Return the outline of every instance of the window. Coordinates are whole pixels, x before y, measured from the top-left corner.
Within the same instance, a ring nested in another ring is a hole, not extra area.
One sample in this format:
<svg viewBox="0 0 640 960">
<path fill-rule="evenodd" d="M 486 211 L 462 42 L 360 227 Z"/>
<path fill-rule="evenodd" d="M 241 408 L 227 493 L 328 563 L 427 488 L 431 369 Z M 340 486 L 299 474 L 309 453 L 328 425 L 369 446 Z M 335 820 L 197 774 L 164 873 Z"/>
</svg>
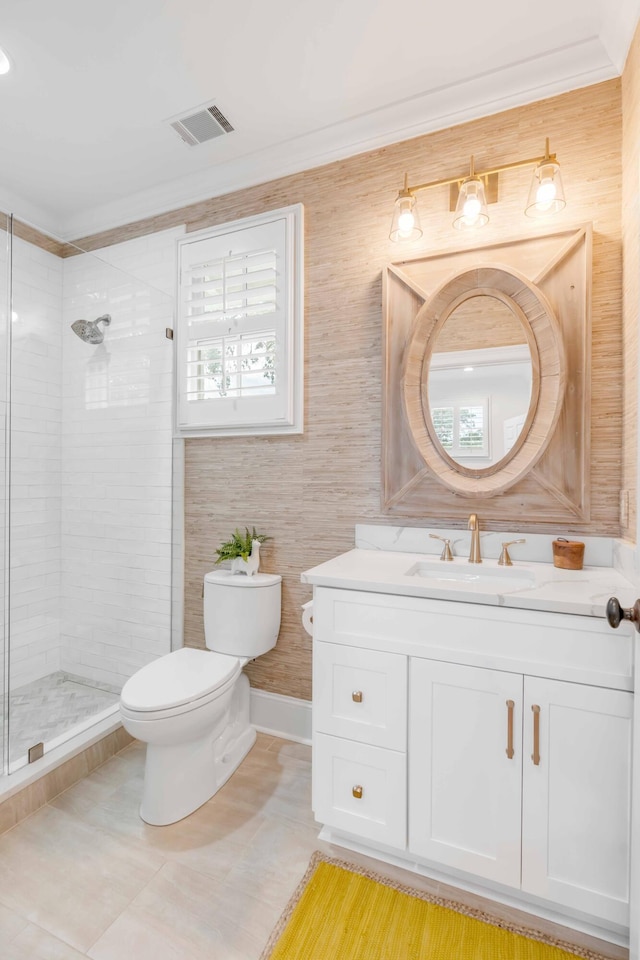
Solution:
<svg viewBox="0 0 640 960">
<path fill-rule="evenodd" d="M 275 329 L 261 334 L 238 334 L 204 340 L 187 348 L 187 402 L 197 402 L 218 397 L 245 397 L 253 395 L 276 395 L 275 348 Z"/>
<path fill-rule="evenodd" d="M 298 205 L 187 236 L 179 241 L 180 305 L 177 327 L 177 429 L 183 436 L 301 433 L 303 425 L 302 396 L 303 331 L 302 312 L 302 207 Z"/>
<path fill-rule="evenodd" d="M 482 399 L 468 402 L 444 401 L 433 407 L 431 411 L 434 430 L 443 448 L 453 457 L 457 459 L 468 457 L 489 457 L 490 451 L 489 399 Z"/>
</svg>

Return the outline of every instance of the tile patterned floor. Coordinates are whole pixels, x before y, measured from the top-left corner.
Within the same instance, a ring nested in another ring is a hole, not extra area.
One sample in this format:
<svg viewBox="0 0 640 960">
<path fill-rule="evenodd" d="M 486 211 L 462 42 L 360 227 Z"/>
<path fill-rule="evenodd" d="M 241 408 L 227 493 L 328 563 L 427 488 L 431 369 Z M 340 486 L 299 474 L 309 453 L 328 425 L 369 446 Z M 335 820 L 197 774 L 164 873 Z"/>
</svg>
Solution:
<svg viewBox="0 0 640 960">
<path fill-rule="evenodd" d="M 57 672 L 19 688 L 10 694 L 10 718 L 9 722 L 10 742 L 10 763 L 22 759 L 31 746 L 41 741 L 47 742 L 58 736 L 97 713 L 118 702 L 120 694 L 113 689 L 89 685 L 80 678 Z M 0 697 L 0 711 L 3 704 Z"/>
<path fill-rule="evenodd" d="M 0 957 L 4 960 L 206 960 L 256 960 L 316 848 L 361 863 L 411 885 L 449 896 L 460 892 L 319 842 L 310 807 L 311 775 L 310 748 L 260 735 L 257 743 L 234 776 L 213 799 L 180 823 L 161 828 L 144 825 L 137 813 L 142 783 L 144 747 L 135 743 L 0 838 Z M 609 956 L 621 960 L 626 952 L 611 948 Z M 486 902 L 469 896 L 470 901 L 486 909 Z"/>
</svg>

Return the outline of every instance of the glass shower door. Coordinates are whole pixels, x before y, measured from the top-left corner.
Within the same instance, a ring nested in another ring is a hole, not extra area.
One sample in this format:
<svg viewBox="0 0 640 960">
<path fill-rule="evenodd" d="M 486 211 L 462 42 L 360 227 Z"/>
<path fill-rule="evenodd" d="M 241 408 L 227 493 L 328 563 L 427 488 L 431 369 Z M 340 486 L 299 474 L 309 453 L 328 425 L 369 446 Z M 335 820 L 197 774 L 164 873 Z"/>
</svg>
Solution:
<svg viewBox="0 0 640 960">
<path fill-rule="evenodd" d="M 8 510 L 7 461 L 8 439 L 8 389 L 9 333 L 11 310 L 11 275 L 12 217 L 0 211 L 0 776 L 7 772 L 8 761 L 9 713 L 9 651 L 7 639 L 8 631 L 8 563 L 7 524 Z"/>
<path fill-rule="evenodd" d="M 127 241 L 93 255 L 14 219 L 11 283 L 9 444 L 8 589 L 10 668 L 7 758 L 10 773 L 100 724 L 117 722 L 119 695 L 123 683 L 140 667 L 171 649 L 172 482 L 172 344 L 165 331 L 173 323 L 173 296 L 161 286 L 174 281 L 175 236 Z M 159 276 L 160 287 L 129 271 Z"/>
</svg>

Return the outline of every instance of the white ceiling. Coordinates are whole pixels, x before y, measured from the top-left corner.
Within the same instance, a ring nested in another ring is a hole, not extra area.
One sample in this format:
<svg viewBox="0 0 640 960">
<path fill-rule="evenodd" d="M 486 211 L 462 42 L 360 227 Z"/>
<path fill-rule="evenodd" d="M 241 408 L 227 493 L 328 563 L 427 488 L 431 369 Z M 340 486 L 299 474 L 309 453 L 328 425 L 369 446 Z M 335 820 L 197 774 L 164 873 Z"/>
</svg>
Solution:
<svg viewBox="0 0 640 960">
<path fill-rule="evenodd" d="M 0 206 L 64 237 L 77 236 L 463 121 L 619 75 L 640 13 L 640 0 L 458 0 L 456 4 L 408 0 L 239 0 L 234 4 L 213 0 L 4 0 L 0 9 L 0 44 L 13 60 L 14 70 L 0 80 Z M 214 101 L 236 129 L 232 134 L 193 148 L 186 147 L 166 121 L 197 106 Z"/>
</svg>

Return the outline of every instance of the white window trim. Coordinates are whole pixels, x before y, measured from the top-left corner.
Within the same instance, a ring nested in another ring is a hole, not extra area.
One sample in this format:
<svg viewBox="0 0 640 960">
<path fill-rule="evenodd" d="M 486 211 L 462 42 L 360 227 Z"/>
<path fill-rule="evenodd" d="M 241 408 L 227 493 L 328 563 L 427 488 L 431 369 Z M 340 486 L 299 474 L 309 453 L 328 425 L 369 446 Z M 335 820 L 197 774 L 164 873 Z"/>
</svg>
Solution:
<svg viewBox="0 0 640 960">
<path fill-rule="evenodd" d="M 303 433 L 304 421 L 304 399 L 303 382 L 304 360 L 304 209 L 302 203 L 270 211 L 258 216 L 240 219 L 189 233 L 177 240 L 178 289 L 178 304 L 174 336 L 175 364 L 175 434 L 177 438 L 265 435 L 286 435 Z M 242 425 L 234 424 L 199 425 L 191 427 L 180 424 L 179 365 L 185 362 L 184 320 L 182 314 L 180 271 L 182 246 L 203 239 L 218 237 L 277 221 L 286 220 L 285 256 L 286 264 L 285 284 L 287 336 L 287 349 L 282 361 L 289 369 L 286 417 L 277 421 L 251 423 Z"/>
</svg>

